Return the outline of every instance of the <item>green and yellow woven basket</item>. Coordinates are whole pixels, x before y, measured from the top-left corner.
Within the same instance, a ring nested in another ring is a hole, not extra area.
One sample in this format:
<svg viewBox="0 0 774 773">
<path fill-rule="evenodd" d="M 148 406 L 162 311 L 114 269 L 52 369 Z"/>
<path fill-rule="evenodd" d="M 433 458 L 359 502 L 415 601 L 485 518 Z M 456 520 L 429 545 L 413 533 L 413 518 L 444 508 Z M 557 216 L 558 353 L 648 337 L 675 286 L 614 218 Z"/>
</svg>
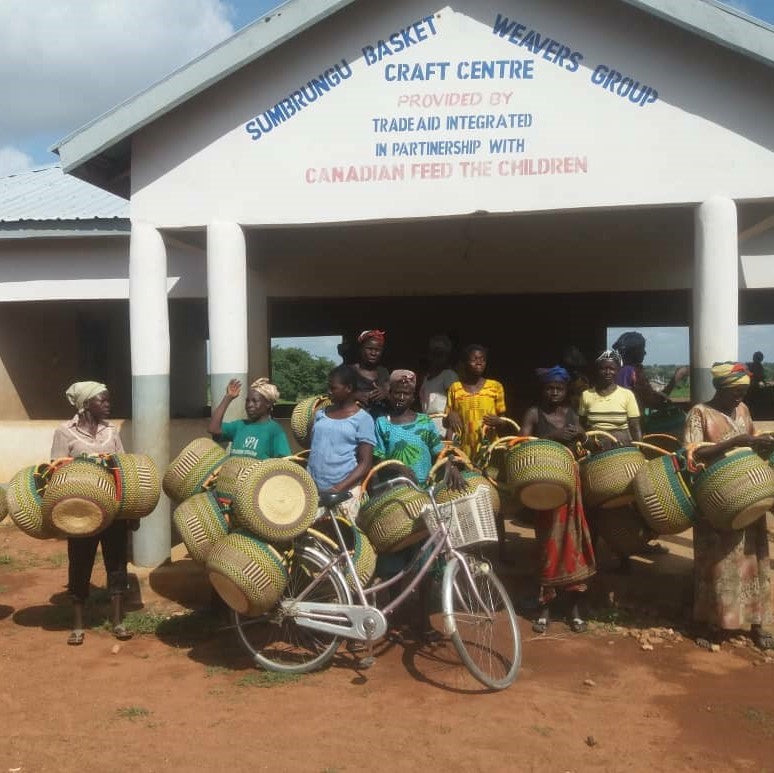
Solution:
<svg viewBox="0 0 774 773">
<path fill-rule="evenodd" d="M 624 447 L 608 450 L 582 459 L 579 464 L 583 501 L 586 508 L 614 508 L 634 502 L 633 481 L 635 476 L 646 461 L 641 451 L 632 447 Z"/>
<path fill-rule="evenodd" d="M 637 472 L 633 484 L 636 505 L 640 513 L 653 532 L 660 535 L 677 534 L 693 526 L 696 519 L 696 504 L 681 474 L 675 457 L 671 454 L 650 460 Z"/>
<path fill-rule="evenodd" d="M 513 445 L 507 455 L 507 486 L 518 495 L 523 505 L 534 510 L 553 510 L 568 502 L 574 492 L 575 486 L 574 458 L 569 450 L 555 441 L 540 439 L 532 439 Z"/>
<path fill-rule="evenodd" d="M 768 462 L 762 459 L 750 449 L 744 448 L 728 454 L 698 474 L 694 480 L 692 491 L 700 512 L 715 528 L 725 530 L 744 529 L 774 507 L 774 470 Z"/>
<path fill-rule="evenodd" d="M 625 505 L 614 508 L 604 508 L 596 510 L 589 516 L 590 520 L 597 532 L 605 541 L 613 552 L 622 556 L 628 556 L 638 552 L 646 545 L 653 535 L 642 517 L 633 505 Z"/>
<path fill-rule="evenodd" d="M 317 514 L 319 495 L 313 479 L 301 466 L 290 461 L 281 459 L 271 459 L 249 469 L 244 479 L 234 492 L 231 508 L 235 524 L 270 542 L 288 542 L 305 531 L 310 526 Z"/>
<path fill-rule="evenodd" d="M 470 489 L 463 491 L 457 491 L 449 488 L 443 483 L 439 484 L 435 491 L 435 498 L 438 503 L 446 503 L 468 495 L 474 490 L 482 485 L 486 487 L 491 497 L 492 508 L 496 516 L 500 512 L 501 506 L 500 495 L 496 487 L 479 472 L 475 470 L 463 470 L 462 475 Z"/>
<path fill-rule="evenodd" d="M 243 456 L 230 456 L 218 470 L 215 485 L 217 496 L 225 502 L 231 503 L 234 499 L 238 490 L 243 486 L 251 471 L 255 469 L 261 464 L 259 460 Z"/>
<path fill-rule="evenodd" d="M 224 537 L 228 534 L 229 524 L 214 494 L 210 492 L 202 492 L 187 499 L 176 508 L 173 514 L 173 521 L 192 559 L 205 563 L 213 547 Z"/>
<path fill-rule="evenodd" d="M 180 502 L 202 491 L 205 483 L 210 479 L 215 471 L 220 467 L 227 457 L 223 449 L 211 439 L 202 437 L 194 440 L 186 446 L 168 467 L 162 481 L 163 490 L 172 500 Z"/>
<path fill-rule="evenodd" d="M 298 402 L 292 412 L 290 421 L 291 431 L 297 442 L 304 448 L 309 448 L 311 440 L 311 430 L 316 412 L 331 405 L 330 399 L 324 395 L 305 398 Z"/>
<path fill-rule="evenodd" d="M 7 500 L 6 489 L 0 486 L 0 524 L 8 514 L 8 504 Z"/>
<path fill-rule="evenodd" d="M 342 533 L 347 549 L 352 558 L 356 574 L 362 585 L 366 587 L 374 575 L 377 559 L 377 554 L 364 532 L 343 516 L 335 516 Z M 329 516 L 316 521 L 307 533 L 312 536 L 336 554 L 340 550 L 334 528 Z M 347 581 L 351 588 L 355 589 L 355 584 L 349 571 L 346 571 Z"/>
<path fill-rule="evenodd" d="M 152 513 L 159 501 L 161 490 L 158 470 L 153 460 L 145 454 L 120 453 L 110 457 L 110 464 L 115 473 L 117 493 L 119 504 L 117 518 L 122 519 L 134 520 L 142 518 Z"/>
<path fill-rule="evenodd" d="M 15 525 L 26 534 L 36 539 L 49 539 L 60 536 L 50 523 L 46 522 L 43 516 L 42 503 L 42 496 L 45 490 L 47 475 L 50 469 L 49 464 L 25 467 L 16 473 L 10 481 L 6 494 L 8 513 Z"/>
<path fill-rule="evenodd" d="M 75 459 L 58 468 L 52 473 L 47 483 L 42 502 L 43 518 L 58 531 L 69 536 L 90 536 L 101 532 L 113 522 L 119 507 L 114 476 L 111 470 L 99 463 L 85 459 Z"/>
<path fill-rule="evenodd" d="M 275 548 L 247 532 L 240 530 L 223 537 L 212 549 L 207 559 L 207 572 L 212 585 L 228 606 L 243 615 L 260 616 L 274 607 L 281 598 L 288 583 L 288 574 L 283 558 Z"/>
</svg>

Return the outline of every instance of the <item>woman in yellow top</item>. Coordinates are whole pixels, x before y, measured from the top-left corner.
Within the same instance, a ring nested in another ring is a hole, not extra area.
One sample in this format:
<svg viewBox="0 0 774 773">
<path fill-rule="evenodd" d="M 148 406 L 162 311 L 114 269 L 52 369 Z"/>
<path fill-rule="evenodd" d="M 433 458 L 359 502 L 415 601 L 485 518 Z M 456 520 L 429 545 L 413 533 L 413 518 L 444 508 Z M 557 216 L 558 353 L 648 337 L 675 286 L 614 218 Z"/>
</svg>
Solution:
<svg viewBox="0 0 774 773">
<path fill-rule="evenodd" d="M 487 351 L 482 345 L 472 344 L 463 349 L 461 380 L 452 383 L 448 390 L 446 413 L 447 436 L 449 440 L 457 435 L 462 451 L 473 459 L 483 441 L 507 423 L 501 418 L 506 412 L 504 390 L 502 384 L 494 380 L 485 379 L 483 375 L 487 364 Z"/>
</svg>

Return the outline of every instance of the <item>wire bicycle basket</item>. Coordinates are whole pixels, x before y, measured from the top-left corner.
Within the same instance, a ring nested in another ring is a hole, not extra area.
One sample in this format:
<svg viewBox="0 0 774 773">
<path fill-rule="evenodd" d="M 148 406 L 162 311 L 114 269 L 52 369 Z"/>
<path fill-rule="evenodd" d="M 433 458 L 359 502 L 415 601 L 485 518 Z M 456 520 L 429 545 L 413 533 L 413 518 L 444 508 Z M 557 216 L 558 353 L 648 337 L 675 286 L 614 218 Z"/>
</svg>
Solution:
<svg viewBox="0 0 774 773">
<path fill-rule="evenodd" d="M 486 486 L 480 485 L 471 493 L 448 502 L 436 504 L 437 510 L 431 505 L 424 508 L 421 513 L 429 532 L 435 532 L 441 527 L 441 520 L 447 524 L 450 545 L 454 548 L 460 548 L 481 543 L 498 542 L 498 537 L 494 512 L 489 491 Z"/>
</svg>

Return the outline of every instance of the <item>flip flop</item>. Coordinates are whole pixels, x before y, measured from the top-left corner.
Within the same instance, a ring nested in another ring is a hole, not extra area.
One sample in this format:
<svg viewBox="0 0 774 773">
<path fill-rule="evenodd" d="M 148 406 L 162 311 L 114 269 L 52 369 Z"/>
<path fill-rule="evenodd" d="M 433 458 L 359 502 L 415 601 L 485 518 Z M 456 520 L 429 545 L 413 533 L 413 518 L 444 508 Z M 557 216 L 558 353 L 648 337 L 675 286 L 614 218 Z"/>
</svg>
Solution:
<svg viewBox="0 0 774 773">
<path fill-rule="evenodd" d="M 133 638 L 133 634 L 129 631 L 126 628 L 122 623 L 113 627 L 113 634 L 115 638 L 121 641 L 125 641 Z"/>
<path fill-rule="evenodd" d="M 70 634 L 67 640 L 67 644 L 71 646 L 79 646 L 83 644 L 84 640 L 84 631 L 81 629 L 74 629 Z"/>
<path fill-rule="evenodd" d="M 586 621 L 580 618 L 576 618 L 571 619 L 569 626 L 571 631 L 575 633 L 582 633 L 586 631 L 588 627 Z"/>
<path fill-rule="evenodd" d="M 532 631 L 536 633 L 541 634 L 546 633 L 548 626 L 548 619 L 543 617 L 536 619 L 532 626 Z"/>
</svg>

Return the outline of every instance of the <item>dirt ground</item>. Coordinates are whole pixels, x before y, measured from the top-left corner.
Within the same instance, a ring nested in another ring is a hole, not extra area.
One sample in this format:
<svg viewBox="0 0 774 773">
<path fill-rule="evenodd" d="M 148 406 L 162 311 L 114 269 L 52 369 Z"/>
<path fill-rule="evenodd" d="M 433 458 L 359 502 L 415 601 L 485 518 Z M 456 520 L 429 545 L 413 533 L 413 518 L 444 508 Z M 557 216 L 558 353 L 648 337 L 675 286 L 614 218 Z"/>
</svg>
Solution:
<svg viewBox="0 0 774 773">
<path fill-rule="evenodd" d="M 288 770 L 292 771 L 515 770 L 523 771 L 648 770 L 681 771 L 774 770 L 774 661 L 751 648 L 728 643 L 718 652 L 702 651 L 674 630 L 681 620 L 690 565 L 679 537 L 670 543 L 670 555 L 636 563 L 632 576 L 621 579 L 604 570 L 593 588 L 596 622 L 587 634 L 575 635 L 557 621 L 546 636 L 536 636 L 522 617 L 523 665 L 516 683 L 503 693 L 485 693 L 463 670 L 451 645 L 382 644 L 376 666 L 360 673 L 343 649 L 329 670 L 289 681 L 256 671 L 238 646 L 235 632 L 188 608 L 207 597 L 200 574 L 187 560 L 138 580 L 130 622 L 146 632 L 120 645 L 100 625 L 106 613 L 106 597 L 95 588 L 91 610 L 92 625 L 81 648 L 65 646 L 70 612 L 63 592 L 66 575 L 66 545 L 61 542 L 37 543 L 4 523 L 0 537 L 0 772 L 69 771 Z M 511 563 L 500 572 L 518 605 L 532 593 L 528 572 L 529 539 L 513 535 Z M 99 564 L 92 581 L 99 587 L 105 576 Z"/>
</svg>

